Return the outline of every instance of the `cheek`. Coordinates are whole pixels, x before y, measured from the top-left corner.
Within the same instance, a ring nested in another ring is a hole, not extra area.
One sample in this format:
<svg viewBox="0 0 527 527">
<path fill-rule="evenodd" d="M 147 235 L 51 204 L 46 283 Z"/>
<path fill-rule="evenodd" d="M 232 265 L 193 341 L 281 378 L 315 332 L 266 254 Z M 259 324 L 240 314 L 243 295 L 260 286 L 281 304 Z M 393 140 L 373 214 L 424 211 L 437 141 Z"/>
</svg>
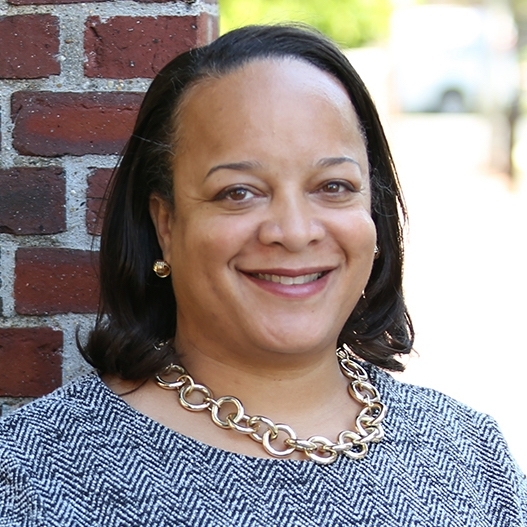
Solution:
<svg viewBox="0 0 527 527">
<path fill-rule="evenodd" d="M 201 274 L 211 277 L 219 272 L 237 255 L 251 244 L 251 240 L 255 238 L 255 228 L 252 221 L 240 216 L 232 217 L 205 214 L 203 215 L 194 215 L 176 223 L 174 242 L 174 257 L 181 266 L 182 271 L 195 275 L 198 268 Z"/>
<path fill-rule="evenodd" d="M 355 211 L 344 217 L 340 217 L 337 221 L 333 223 L 333 231 L 338 241 L 349 251 L 357 255 L 368 255 L 374 248 L 376 241 L 376 227 L 372 218 L 368 210 L 364 209 L 360 211 Z"/>
</svg>

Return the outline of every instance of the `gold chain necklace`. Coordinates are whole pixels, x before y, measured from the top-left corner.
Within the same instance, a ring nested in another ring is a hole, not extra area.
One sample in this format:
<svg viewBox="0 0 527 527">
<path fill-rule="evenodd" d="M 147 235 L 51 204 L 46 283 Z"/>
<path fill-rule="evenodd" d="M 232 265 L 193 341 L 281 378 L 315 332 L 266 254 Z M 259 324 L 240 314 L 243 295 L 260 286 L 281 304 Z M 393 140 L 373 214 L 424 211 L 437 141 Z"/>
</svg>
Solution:
<svg viewBox="0 0 527 527">
<path fill-rule="evenodd" d="M 360 459 L 366 456 L 369 443 L 380 442 L 385 435 L 381 423 L 386 414 L 386 407 L 380 400 L 379 392 L 370 382 L 369 376 L 362 366 L 352 358 L 352 351 L 345 343 L 336 353 L 342 373 L 351 381 L 348 387 L 350 396 L 364 406 L 355 421 L 356 431 L 346 430 L 340 432 L 336 443 L 323 436 L 311 436 L 306 440 L 300 439 L 291 427 L 282 423 L 275 423 L 269 418 L 259 415 L 248 416 L 245 412 L 244 406 L 238 398 L 231 396 L 225 396 L 215 399 L 212 392 L 207 386 L 197 383 L 181 365 L 170 364 L 156 379 L 157 384 L 164 389 L 177 391 L 179 396 L 178 400 L 182 407 L 190 411 L 210 410 L 213 423 L 221 428 L 234 430 L 262 444 L 265 451 L 272 456 L 281 458 L 290 456 L 295 451 L 303 452 L 312 461 L 322 464 L 334 463 L 340 453 L 352 459 Z M 231 404 L 235 410 L 222 419 L 219 414 L 221 409 Z M 174 382 L 165 380 L 161 377 L 173 373 L 179 374 Z M 202 400 L 198 403 L 194 394 L 193 403 L 188 399 L 194 393 Z M 281 441 L 281 450 L 273 445 Z M 279 439 L 279 434 L 288 436 L 284 439 Z"/>
</svg>

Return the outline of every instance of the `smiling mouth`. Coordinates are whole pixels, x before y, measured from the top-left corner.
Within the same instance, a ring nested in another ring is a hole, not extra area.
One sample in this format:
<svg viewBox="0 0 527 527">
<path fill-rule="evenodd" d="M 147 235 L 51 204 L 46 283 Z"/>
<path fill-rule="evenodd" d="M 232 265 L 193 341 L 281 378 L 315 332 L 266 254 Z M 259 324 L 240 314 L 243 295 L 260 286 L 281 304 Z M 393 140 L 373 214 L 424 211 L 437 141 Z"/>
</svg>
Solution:
<svg viewBox="0 0 527 527">
<path fill-rule="evenodd" d="M 315 281 L 326 275 L 327 271 L 325 272 L 320 272 L 296 276 L 285 276 L 281 275 L 271 274 L 256 273 L 251 275 L 258 279 L 285 285 L 301 285 Z"/>
</svg>

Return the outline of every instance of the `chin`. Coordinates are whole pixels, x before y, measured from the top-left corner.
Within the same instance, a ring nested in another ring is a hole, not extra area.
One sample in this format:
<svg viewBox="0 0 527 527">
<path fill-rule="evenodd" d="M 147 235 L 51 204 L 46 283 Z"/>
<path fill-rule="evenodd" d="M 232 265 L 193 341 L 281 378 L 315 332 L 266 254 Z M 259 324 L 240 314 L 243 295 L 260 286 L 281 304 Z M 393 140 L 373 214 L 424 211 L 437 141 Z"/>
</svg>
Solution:
<svg viewBox="0 0 527 527">
<path fill-rule="evenodd" d="M 261 346 L 261 348 L 273 353 L 287 355 L 292 355 L 307 354 L 324 351 L 329 347 L 333 348 L 336 344 L 338 338 L 338 334 L 334 334 L 329 338 L 328 333 L 318 336 L 313 334 L 309 328 L 301 332 L 288 333 L 284 335 L 268 335 L 266 343 Z M 272 341 L 268 338 L 272 336 Z"/>
</svg>

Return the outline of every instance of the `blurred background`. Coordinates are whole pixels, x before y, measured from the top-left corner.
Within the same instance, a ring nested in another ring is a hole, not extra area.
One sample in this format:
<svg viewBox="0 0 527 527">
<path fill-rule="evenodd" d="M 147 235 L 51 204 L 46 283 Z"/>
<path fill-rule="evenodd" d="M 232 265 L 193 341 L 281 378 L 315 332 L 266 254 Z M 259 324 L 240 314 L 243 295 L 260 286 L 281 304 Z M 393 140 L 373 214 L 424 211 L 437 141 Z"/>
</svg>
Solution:
<svg viewBox="0 0 527 527">
<path fill-rule="evenodd" d="M 391 0 L 220 0 L 221 32 L 250 23 L 270 23 L 290 20 L 306 22 L 318 28 L 340 45 L 365 82 L 378 106 L 392 149 L 408 207 L 405 291 L 416 331 L 415 353 L 408 359 L 406 372 L 398 376 L 404 381 L 435 388 L 497 419 L 519 464 L 527 473 L 527 345 L 525 335 L 527 327 L 527 74 L 527 0 L 492 0 L 448 2 Z"/>
</svg>

